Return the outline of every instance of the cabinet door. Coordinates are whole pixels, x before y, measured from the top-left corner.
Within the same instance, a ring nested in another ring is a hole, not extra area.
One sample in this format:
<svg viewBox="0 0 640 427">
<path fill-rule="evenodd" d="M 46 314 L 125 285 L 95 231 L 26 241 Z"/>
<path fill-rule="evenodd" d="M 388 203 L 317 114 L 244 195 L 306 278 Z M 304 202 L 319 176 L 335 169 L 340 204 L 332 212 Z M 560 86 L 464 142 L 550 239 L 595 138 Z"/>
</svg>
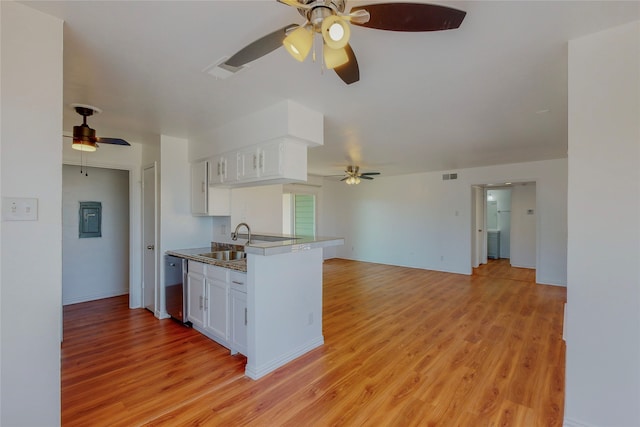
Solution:
<svg viewBox="0 0 640 427">
<path fill-rule="evenodd" d="M 193 215 L 207 215 L 207 174 L 208 162 L 204 161 L 191 164 L 191 211 Z"/>
<path fill-rule="evenodd" d="M 228 311 L 229 290 L 228 283 L 213 279 L 206 278 L 206 283 L 207 291 L 205 301 L 205 313 L 207 322 L 205 328 L 214 335 L 226 341 L 228 338 L 228 319 L 229 309 Z"/>
<path fill-rule="evenodd" d="M 230 317 L 231 321 L 230 342 L 232 351 L 236 351 L 246 356 L 247 354 L 247 298 L 246 294 L 235 289 L 232 289 L 230 296 L 230 307 L 231 313 Z"/>
<path fill-rule="evenodd" d="M 239 179 L 244 179 L 244 180 L 257 178 L 259 175 L 259 154 L 257 148 L 250 148 L 252 149 L 243 150 L 238 153 L 240 157 L 238 164 L 241 165 L 241 169 L 239 172 Z"/>
<path fill-rule="evenodd" d="M 279 142 L 271 143 L 264 144 L 260 150 L 258 158 L 258 162 L 259 176 L 266 177 L 273 177 L 282 175 L 282 158 L 283 144 Z"/>
<path fill-rule="evenodd" d="M 225 155 L 224 182 L 231 184 L 238 181 L 239 173 L 239 156 L 237 152 L 230 153 Z"/>
<path fill-rule="evenodd" d="M 208 184 L 222 184 L 224 177 L 224 162 L 222 157 L 214 157 L 209 163 Z"/>
<path fill-rule="evenodd" d="M 204 301 L 205 280 L 203 275 L 189 272 L 187 276 L 187 301 L 188 299 L 187 319 L 192 322 L 193 325 L 200 327 L 204 327 L 204 307 L 205 299 Z"/>
</svg>

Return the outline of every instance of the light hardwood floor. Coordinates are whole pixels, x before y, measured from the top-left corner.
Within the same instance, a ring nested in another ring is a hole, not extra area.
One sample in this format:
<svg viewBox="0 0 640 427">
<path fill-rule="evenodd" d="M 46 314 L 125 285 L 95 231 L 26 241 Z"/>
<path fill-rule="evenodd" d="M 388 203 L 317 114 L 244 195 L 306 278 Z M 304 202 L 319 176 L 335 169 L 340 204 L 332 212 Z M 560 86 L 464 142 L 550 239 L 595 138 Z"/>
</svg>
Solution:
<svg viewBox="0 0 640 427">
<path fill-rule="evenodd" d="M 130 310 L 125 296 L 64 307 L 64 342 L 62 346 L 62 425 L 67 426 L 245 426 L 561 426 L 563 414 L 565 346 L 562 340 L 562 317 L 566 288 L 534 284 L 534 270 L 510 268 L 506 260 L 492 261 L 469 276 L 335 259 L 324 263 L 324 345 L 255 382 L 243 376 L 245 359 L 171 320 L 157 320 L 145 309 Z"/>
</svg>

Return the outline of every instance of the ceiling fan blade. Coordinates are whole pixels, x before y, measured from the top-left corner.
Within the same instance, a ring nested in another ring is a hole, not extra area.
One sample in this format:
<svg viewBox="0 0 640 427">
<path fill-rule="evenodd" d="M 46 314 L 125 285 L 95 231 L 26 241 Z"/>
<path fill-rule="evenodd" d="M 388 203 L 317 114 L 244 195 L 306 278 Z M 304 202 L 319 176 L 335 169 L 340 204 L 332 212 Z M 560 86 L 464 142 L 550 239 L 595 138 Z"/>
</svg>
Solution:
<svg viewBox="0 0 640 427">
<path fill-rule="evenodd" d="M 348 62 L 343 65 L 334 68 L 334 70 L 339 77 L 347 84 L 351 84 L 359 81 L 359 76 L 360 78 L 358 63 L 354 53 L 350 45 L 348 43 L 344 48 L 346 52 L 349 59 Z"/>
<path fill-rule="evenodd" d="M 340 180 L 340 181 L 344 181 L 348 179 L 349 177 L 350 176 L 345 176 L 345 177 Z"/>
<path fill-rule="evenodd" d="M 367 173 L 362 173 L 361 176 L 370 175 L 368 176 L 376 175 L 380 175 L 380 173 L 378 172 L 365 172 Z"/>
<path fill-rule="evenodd" d="M 286 5 L 294 7 L 300 9 L 308 10 L 312 8 L 311 7 L 310 5 L 301 3 L 295 0 L 277 0 L 277 1 Z"/>
<path fill-rule="evenodd" d="M 434 4 L 408 3 L 384 3 L 358 6 L 351 8 L 351 13 L 363 9 L 367 10 L 370 15 L 369 21 L 365 23 L 360 23 L 356 21 L 352 21 L 353 24 L 376 29 L 395 31 L 416 32 L 445 30 L 458 28 L 461 24 L 466 14 L 466 12 L 460 10 Z"/>
<path fill-rule="evenodd" d="M 375 179 L 369 176 L 361 175 L 360 175 L 359 178 L 364 179 L 371 180 Z"/>
<path fill-rule="evenodd" d="M 285 39 L 288 30 L 300 26 L 296 24 L 289 24 L 251 43 L 243 48 L 225 61 L 225 64 L 234 67 L 240 67 L 261 57 L 273 51 L 282 46 L 283 40 Z"/>
<path fill-rule="evenodd" d="M 108 138 L 98 137 L 96 142 L 107 144 L 111 144 L 125 146 L 130 146 L 130 144 L 126 141 L 122 139 L 118 138 Z"/>
<path fill-rule="evenodd" d="M 351 12 L 351 13 L 345 15 L 341 15 L 342 17 L 350 22 L 358 24 L 364 24 L 368 22 L 370 18 L 370 15 L 368 11 L 363 9 L 359 9 Z"/>
</svg>

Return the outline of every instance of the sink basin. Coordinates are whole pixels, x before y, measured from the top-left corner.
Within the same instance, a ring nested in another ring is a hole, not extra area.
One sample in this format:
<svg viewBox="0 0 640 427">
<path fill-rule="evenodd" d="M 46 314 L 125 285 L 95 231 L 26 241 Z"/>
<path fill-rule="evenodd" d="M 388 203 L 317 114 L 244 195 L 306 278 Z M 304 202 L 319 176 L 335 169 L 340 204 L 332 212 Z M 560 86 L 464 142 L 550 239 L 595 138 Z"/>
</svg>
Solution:
<svg viewBox="0 0 640 427">
<path fill-rule="evenodd" d="M 236 251 L 227 250 L 223 251 L 218 251 L 200 254 L 198 255 L 201 256 L 211 258 L 218 260 L 226 261 L 235 260 L 240 260 L 246 258 L 246 253 L 242 251 Z"/>
</svg>

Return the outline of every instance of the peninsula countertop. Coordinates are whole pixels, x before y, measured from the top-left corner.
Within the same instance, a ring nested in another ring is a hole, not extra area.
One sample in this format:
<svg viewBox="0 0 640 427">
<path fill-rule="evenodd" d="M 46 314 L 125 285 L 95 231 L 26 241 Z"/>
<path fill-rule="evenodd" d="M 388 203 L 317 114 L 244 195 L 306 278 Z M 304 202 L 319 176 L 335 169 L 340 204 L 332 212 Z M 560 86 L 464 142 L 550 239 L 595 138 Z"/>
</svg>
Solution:
<svg viewBox="0 0 640 427">
<path fill-rule="evenodd" d="M 221 250 L 241 250 L 248 254 L 252 254 L 262 256 L 269 256 L 296 252 L 341 245 L 344 244 L 344 239 L 336 237 L 300 237 L 278 234 L 252 234 L 251 244 L 244 246 L 238 243 L 246 242 L 247 235 L 240 234 L 237 242 L 230 243 L 212 242 L 210 247 L 179 249 L 170 250 L 166 251 L 167 254 L 195 261 L 243 272 L 247 272 L 246 259 L 236 260 L 220 260 L 200 255 Z"/>
<path fill-rule="evenodd" d="M 344 238 L 337 237 L 307 236 L 298 237 L 289 235 L 275 234 L 252 233 L 252 238 L 250 244 L 244 246 L 244 251 L 248 254 L 252 254 L 266 256 L 275 255 L 327 247 L 344 245 Z M 239 234 L 239 238 L 246 240 L 247 235 Z"/>
</svg>

